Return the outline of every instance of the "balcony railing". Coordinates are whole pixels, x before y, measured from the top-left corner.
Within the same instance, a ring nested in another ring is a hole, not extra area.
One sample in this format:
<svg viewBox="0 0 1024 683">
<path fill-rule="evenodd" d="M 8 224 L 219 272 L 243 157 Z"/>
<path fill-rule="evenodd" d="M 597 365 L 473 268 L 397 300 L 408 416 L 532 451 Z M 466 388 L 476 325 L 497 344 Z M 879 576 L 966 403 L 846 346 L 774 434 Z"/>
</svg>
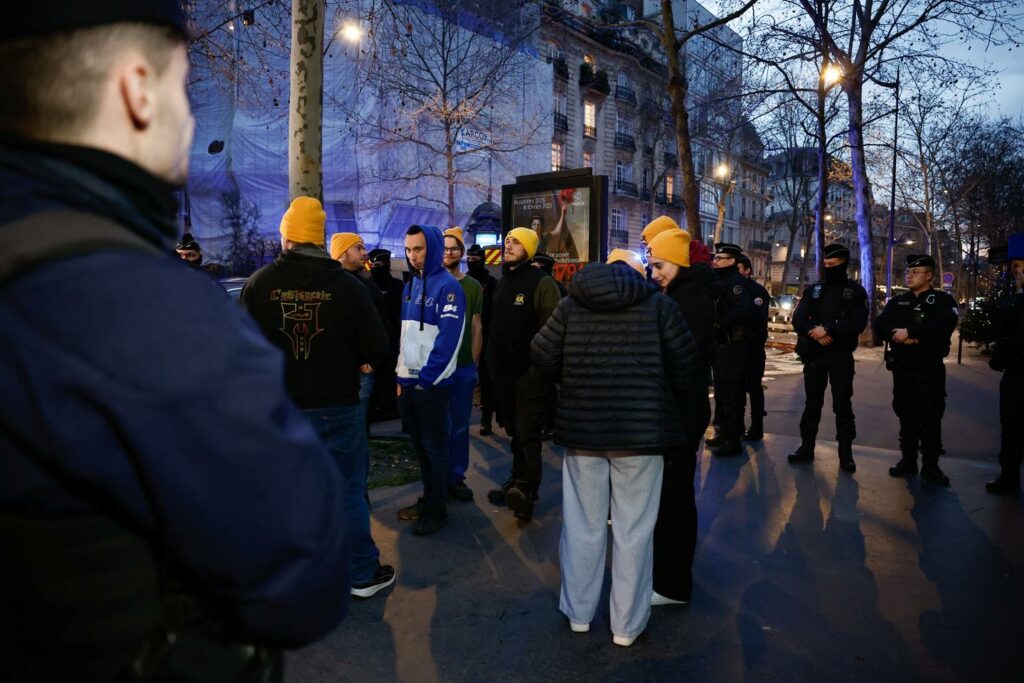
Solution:
<svg viewBox="0 0 1024 683">
<path fill-rule="evenodd" d="M 749 243 L 749 251 L 766 252 L 770 252 L 772 245 L 770 241 L 765 241 L 751 240 Z"/>
<path fill-rule="evenodd" d="M 611 238 L 623 244 L 627 244 L 629 240 L 628 230 L 626 228 L 618 227 L 611 227 L 609 231 Z"/>
<path fill-rule="evenodd" d="M 627 133 L 620 132 L 616 132 L 614 143 L 616 148 L 627 150 L 631 152 L 635 152 L 636 148 L 635 140 L 633 136 Z"/>
<path fill-rule="evenodd" d="M 568 119 L 566 114 L 555 112 L 553 116 L 555 132 L 559 132 L 564 133 L 568 132 Z"/>
<path fill-rule="evenodd" d="M 561 163 L 557 163 L 553 162 L 551 166 L 551 171 L 554 172 L 566 170 L 568 168 L 565 164 Z"/>
<path fill-rule="evenodd" d="M 597 131 L 596 126 L 592 126 L 584 124 L 583 129 L 583 134 L 585 138 L 596 139 L 597 135 Z"/>
<path fill-rule="evenodd" d="M 634 182 L 624 180 L 616 179 L 615 184 L 615 193 L 619 195 L 635 197 L 637 196 L 637 188 Z"/>
<path fill-rule="evenodd" d="M 591 65 L 586 62 L 581 62 L 579 70 L 579 81 L 580 87 L 587 88 L 594 92 L 605 95 L 609 94 L 611 90 L 606 71 L 600 70 L 594 71 Z"/>
<path fill-rule="evenodd" d="M 627 102 L 635 106 L 637 103 L 637 98 L 636 93 L 632 88 L 620 84 L 616 84 L 615 99 L 619 101 Z"/>
<path fill-rule="evenodd" d="M 569 67 L 564 57 L 557 57 L 553 62 L 553 67 L 554 75 L 568 81 L 569 75 Z"/>
<path fill-rule="evenodd" d="M 663 160 L 666 167 L 675 167 L 678 163 L 678 159 L 675 153 L 665 152 L 663 156 Z"/>
</svg>

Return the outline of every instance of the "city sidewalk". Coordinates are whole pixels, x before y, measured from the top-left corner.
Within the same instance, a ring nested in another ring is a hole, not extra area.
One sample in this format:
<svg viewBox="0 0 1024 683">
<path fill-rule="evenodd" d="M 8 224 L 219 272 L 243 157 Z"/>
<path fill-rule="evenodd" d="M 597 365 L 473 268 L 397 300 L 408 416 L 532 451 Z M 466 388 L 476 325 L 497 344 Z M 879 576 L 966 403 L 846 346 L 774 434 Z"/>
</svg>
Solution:
<svg viewBox="0 0 1024 683">
<path fill-rule="evenodd" d="M 608 628 L 607 593 L 589 634 L 573 634 L 558 609 L 561 459 L 558 448 L 544 447 L 544 481 L 535 521 L 520 528 L 509 511 L 489 505 L 485 492 L 505 479 L 510 465 L 505 437 L 478 438 L 474 426 L 468 483 L 476 493 L 476 502 L 449 504 L 449 526 L 431 538 L 414 537 L 410 523 L 398 522 L 395 510 L 414 501 L 419 485 L 372 491 L 374 533 L 385 561 L 397 566 L 398 585 L 369 600 L 353 602 L 345 622 L 322 642 L 288 656 L 289 683 L 339 681 L 889 681 L 1022 680 L 1021 645 L 1024 639 L 1024 503 L 987 495 L 982 484 L 996 473 L 994 465 L 950 458 L 941 463 L 953 481 L 949 490 L 888 477 L 887 467 L 898 458 L 894 451 L 856 446 L 858 471 L 853 477 L 838 472 L 835 443 L 820 442 L 814 466 L 791 467 L 784 456 L 799 443 L 794 437 L 772 435 L 745 455 L 729 459 L 701 458 L 696 478 L 700 528 L 693 600 L 689 606 L 655 608 L 646 631 L 630 649 L 613 646 Z"/>
</svg>

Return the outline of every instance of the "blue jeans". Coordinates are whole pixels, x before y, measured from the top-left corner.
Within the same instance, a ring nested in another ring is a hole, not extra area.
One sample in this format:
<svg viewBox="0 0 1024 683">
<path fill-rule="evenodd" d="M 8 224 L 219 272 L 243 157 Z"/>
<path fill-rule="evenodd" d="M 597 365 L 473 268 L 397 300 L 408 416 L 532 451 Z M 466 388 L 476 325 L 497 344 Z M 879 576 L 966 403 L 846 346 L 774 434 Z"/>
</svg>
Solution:
<svg viewBox="0 0 1024 683">
<path fill-rule="evenodd" d="M 472 401 L 477 379 L 476 365 L 469 365 L 457 368 L 453 376 L 452 391 L 450 405 L 450 422 L 449 468 L 448 487 L 463 481 L 468 468 L 469 448 L 469 426 L 472 410 Z"/>
<path fill-rule="evenodd" d="M 414 386 L 403 386 L 398 400 L 400 413 L 409 430 L 412 442 L 420 463 L 425 507 L 440 511 L 445 510 L 448 494 L 448 459 L 449 445 L 448 440 L 449 410 L 452 391 L 450 387 L 437 387 L 421 388 Z"/>
<path fill-rule="evenodd" d="M 354 583 L 369 581 L 374 575 L 379 562 L 379 552 L 371 535 L 368 503 L 366 497 L 369 460 L 368 443 L 360 404 L 356 405 L 304 410 L 319 435 L 334 456 L 345 480 L 345 509 L 350 541 L 350 580 Z"/>
</svg>

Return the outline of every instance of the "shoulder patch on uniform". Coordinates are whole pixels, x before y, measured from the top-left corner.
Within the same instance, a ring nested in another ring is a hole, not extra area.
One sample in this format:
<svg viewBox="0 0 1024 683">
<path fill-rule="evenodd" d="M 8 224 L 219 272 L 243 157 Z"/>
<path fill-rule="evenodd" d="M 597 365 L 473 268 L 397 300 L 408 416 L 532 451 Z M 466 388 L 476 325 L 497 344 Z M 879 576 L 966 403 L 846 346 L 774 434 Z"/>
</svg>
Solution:
<svg viewBox="0 0 1024 683">
<path fill-rule="evenodd" d="M 764 303 L 764 300 L 760 297 L 756 297 L 754 300 L 755 305 L 760 306 Z"/>
<path fill-rule="evenodd" d="M 926 302 L 929 304 L 934 304 L 935 302 L 935 294 L 931 294 L 926 297 Z"/>
<path fill-rule="evenodd" d="M 733 287 L 732 293 L 737 295 L 742 293 L 743 291 L 743 286 L 738 284 Z"/>
</svg>

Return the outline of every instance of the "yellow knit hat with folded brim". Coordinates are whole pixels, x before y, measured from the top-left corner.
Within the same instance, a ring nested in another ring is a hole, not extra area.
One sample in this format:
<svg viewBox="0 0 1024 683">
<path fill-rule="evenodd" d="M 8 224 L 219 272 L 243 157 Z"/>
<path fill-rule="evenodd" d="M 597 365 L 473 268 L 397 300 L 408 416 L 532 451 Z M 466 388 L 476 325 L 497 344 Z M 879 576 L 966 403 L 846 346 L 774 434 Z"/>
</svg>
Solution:
<svg viewBox="0 0 1024 683">
<path fill-rule="evenodd" d="M 309 243 L 323 246 L 325 239 L 325 231 L 326 215 L 319 200 L 315 198 L 302 196 L 294 199 L 282 218 L 280 226 L 280 232 L 286 239 L 296 243 Z"/>
<path fill-rule="evenodd" d="M 507 237 L 511 237 L 517 240 L 525 248 L 528 258 L 533 258 L 537 251 L 539 238 L 535 231 L 531 229 L 523 227 L 517 227 L 507 232 Z"/>
<path fill-rule="evenodd" d="M 462 229 L 458 226 L 455 226 L 444 231 L 443 234 L 444 237 L 452 237 L 456 239 L 463 248 L 465 247 Z"/>
<path fill-rule="evenodd" d="M 656 236 L 664 232 L 672 230 L 680 230 L 679 226 L 674 220 L 667 216 L 659 216 L 650 222 L 643 230 L 641 234 L 643 240 L 650 245 Z"/>
<path fill-rule="evenodd" d="M 330 247 L 330 254 L 332 259 L 337 260 L 349 249 L 356 245 L 364 242 L 359 234 L 348 232 L 343 232 L 332 235 Z"/>
<path fill-rule="evenodd" d="M 688 232 L 681 230 L 663 232 L 654 237 L 648 248 L 652 257 L 684 267 L 690 267 L 690 245 L 691 237 Z"/>
<path fill-rule="evenodd" d="M 608 264 L 619 262 L 627 264 L 641 275 L 646 277 L 646 272 L 643 263 L 637 254 L 631 251 L 619 248 L 615 248 L 609 254 L 607 260 Z"/>
</svg>

